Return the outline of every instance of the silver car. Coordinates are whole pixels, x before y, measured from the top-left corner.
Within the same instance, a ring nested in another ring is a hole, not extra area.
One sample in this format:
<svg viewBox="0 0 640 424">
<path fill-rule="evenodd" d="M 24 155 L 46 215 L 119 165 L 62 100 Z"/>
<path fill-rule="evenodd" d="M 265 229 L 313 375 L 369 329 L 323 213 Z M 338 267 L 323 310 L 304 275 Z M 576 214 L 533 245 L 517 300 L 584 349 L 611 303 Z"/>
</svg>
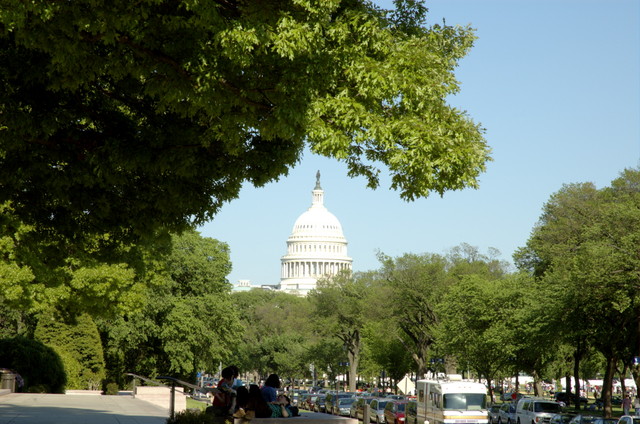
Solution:
<svg viewBox="0 0 640 424">
<path fill-rule="evenodd" d="M 370 404 L 370 422 L 373 422 L 377 424 L 385 424 L 385 419 L 384 412 L 386 405 L 391 399 L 379 398 L 381 399 L 373 399 Z"/>
</svg>

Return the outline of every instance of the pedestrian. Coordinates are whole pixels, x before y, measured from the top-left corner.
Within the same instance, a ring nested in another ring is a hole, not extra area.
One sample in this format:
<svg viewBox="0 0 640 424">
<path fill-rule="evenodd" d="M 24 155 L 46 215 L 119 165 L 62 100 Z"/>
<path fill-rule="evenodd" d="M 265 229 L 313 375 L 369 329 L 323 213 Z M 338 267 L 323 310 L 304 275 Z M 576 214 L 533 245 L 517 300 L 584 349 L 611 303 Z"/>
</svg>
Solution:
<svg viewBox="0 0 640 424">
<path fill-rule="evenodd" d="M 628 393 L 624 397 L 623 402 L 622 400 L 623 415 L 629 415 L 630 413 L 631 403 L 631 399 Z"/>
</svg>

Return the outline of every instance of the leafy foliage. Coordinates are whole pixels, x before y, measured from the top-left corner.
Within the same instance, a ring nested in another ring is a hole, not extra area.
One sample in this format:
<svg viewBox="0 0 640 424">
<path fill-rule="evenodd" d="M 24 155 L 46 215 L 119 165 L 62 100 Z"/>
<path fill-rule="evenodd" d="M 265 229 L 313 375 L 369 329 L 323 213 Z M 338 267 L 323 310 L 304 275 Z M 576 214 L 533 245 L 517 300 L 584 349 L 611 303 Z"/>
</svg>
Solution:
<svg viewBox="0 0 640 424">
<path fill-rule="evenodd" d="M 159 230 L 183 231 L 211 219 L 223 203 L 236 197 L 244 181 L 261 186 L 282 176 L 299 161 L 305 142 L 316 153 L 346 162 L 350 176 L 365 175 L 369 186 L 377 188 L 382 167 L 391 174 L 392 185 L 405 200 L 479 185 L 477 180 L 490 156 L 480 127 L 463 112 L 446 104 L 446 98 L 460 89 L 452 72 L 471 47 L 475 36 L 470 29 L 443 25 L 421 27 L 426 8 L 418 1 L 404 1 L 394 16 L 382 12 L 365 2 L 315 1 L 215 2 L 146 0 L 135 2 L 108 2 L 101 0 L 26 3 L 20 0 L 1 0 L 0 11 L 0 204 L 9 204 L 24 224 L 35 228 L 40 238 L 56 244 L 65 238 L 77 242 L 108 234 L 111 240 L 136 241 Z"/>
<path fill-rule="evenodd" d="M 271 373 L 276 373 L 283 377 L 294 378 L 308 375 L 308 362 L 311 357 L 309 352 L 313 337 L 309 320 L 309 303 L 307 299 L 283 293 L 260 290 L 253 290 L 246 292 L 234 293 L 231 298 L 237 309 L 242 310 L 241 323 L 243 327 L 242 337 L 236 342 L 234 347 L 239 354 L 235 361 L 241 369 L 255 371 L 261 376 L 265 376 Z"/>
<path fill-rule="evenodd" d="M 124 245 L 105 234 L 89 238 L 43 241 L 41 231 L 20 221 L 13 208 L 6 204 L 0 207 L 0 302 L 7 307 L 29 314 L 34 314 L 55 309 L 70 318 L 86 313 L 96 316 L 109 317 L 140 307 L 143 301 L 141 293 L 144 285 L 139 278 L 144 272 L 144 255 L 160 254 L 164 246 L 163 239 L 159 234 L 152 245 Z"/>
<path fill-rule="evenodd" d="M 100 389 L 105 375 L 105 366 L 102 346 L 97 326 L 88 314 L 79 315 L 73 323 L 65 323 L 52 314 L 43 314 L 40 318 L 35 334 L 36 339 L 55 350 L 60 356 L 64 365 L 67 377 L 67 389 L 94 390 Z"/>
<path fill-rule="evenodd" d="M 24 381 L 23 391 L 32 392 L 64 393 L 67 380 L 63 363 L 59 355 L 51 348 L 38 341 L 19 336 L 6 339 L 0 339 L 0 355 L 3 367 L 11 369 L 20 374 Z"/>
<path fill-rule="evenodd" d="M 550 288 L 560 295 L 562 317 L 572 323 L 571 327 L 562 328 L 565 337 L 573 341 L 576 356 L 584 355 L 587 348 L 592 345 L 602 353 L 607 361 L 605 383 L 609 388 L 616 362 L 620 359 L 628 366 L 635 351 L 639 337 L 637 321 L 640 316 L 640 301 L 637 278 L 640 268 L 637 252 L 637 244 L 640 239 L 640 171 L 627 169 L 608 187 L 598 190 L 591 184 L 577 184 L 567 185 L 553 195 L 544 208 L 544 212 L 525 248 L 518 255 L 520 266 L 533 272 Z M 611 411 L 611 404 L 605 404 L 605 413 L 609 415 Z M 604 395 L 607 400 L 611 393 L 605 390 Z"/>
<path fill-rule="evenodd" d="M 202 237 L 196 232 L 188 232 L 180 236 L 173 236 L 169 255 L 148 263 L 148 282 L 145 294 L 146 302 L 144 308 L 110 321 L 103 321 L 100 326 L 102 331 L 111 380 L 123 383 L 123 374 L 129 372 L 149 376 L 169 374 L 188 379 L 200 370 L 213 370 L 219 362 L 229 357 L 235 335 L 239 333 L 237 315 L 230 301 L 230 286 L 225 278 L 230 270 L 228 246 L 216 240 Z"/>
<path fill-rule="evenodd" d="M 314 309 L 313 316 L 316 327 L 320 333 L 339 339 L 349 363 L 349 391 L 355 391 L 356 385 L 356 372 L 359 363 L 362 346 L 362 334 L 365 324 L 365 295 L 367 291 L 367 275 L 350 275 L 347 271 L 331 278 L 318 281 L 317 288 L 309 293 L 309 297 Z"/>
</svg>

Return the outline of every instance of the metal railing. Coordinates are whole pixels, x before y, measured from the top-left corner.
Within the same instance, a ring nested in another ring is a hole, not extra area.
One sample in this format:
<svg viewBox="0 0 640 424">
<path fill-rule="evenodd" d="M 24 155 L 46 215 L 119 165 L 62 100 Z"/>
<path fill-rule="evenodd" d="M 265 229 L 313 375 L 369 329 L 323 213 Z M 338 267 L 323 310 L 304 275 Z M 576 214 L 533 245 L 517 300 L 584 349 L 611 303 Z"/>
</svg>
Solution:
<svg viewBox="0 0 640 424">
<path fill-rule="evenodd" d="M 131 373 L 126 373 L 126 375 L 133 377 L 133 391 L 135 395 L 136 387 L 135 379 L 139 379 L 158 386 L 169 387 L 170 389 L 170 418 L 173 419 L 175 415 L 175 387 L 178 385 L 196 390 L 202 393 L 217 393 L 220 391 L 215 388 L 203 387 L 186 382 L 170 376 L 158 376 L 157 379 L 162 380 L 167 380 L 171 382 L 170 386 L 146 377 L 141 376 Z"/>
</svg>

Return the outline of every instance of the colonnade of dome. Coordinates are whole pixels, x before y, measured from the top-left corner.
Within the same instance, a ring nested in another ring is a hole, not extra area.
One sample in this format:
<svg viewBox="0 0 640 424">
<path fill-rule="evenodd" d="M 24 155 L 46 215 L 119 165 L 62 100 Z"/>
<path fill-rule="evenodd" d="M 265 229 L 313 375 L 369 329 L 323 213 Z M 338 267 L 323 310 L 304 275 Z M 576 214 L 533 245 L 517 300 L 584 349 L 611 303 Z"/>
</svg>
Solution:
<svg viewBox="0 0 640 424">
<path fill-rule="evenodd" d="M 316 185 L 312 192 L 312 204 L 310 208 L 298 217 L 295 223 L 291 234 L 287 240 L 287 252 L 281 259 L 281 273 L 280 290 L 300 295 L 306 295 L 311 290 L 315 288 L 318 279 L 338 274 L 344 270 L 352 270 L 352 260 L 347 254 L 347 241 L 343 234 L 341 225 L 337 218 L 324 206 L 324 192 L 320 185 L 320 172 L 316 176 Z"/>
</svg>

